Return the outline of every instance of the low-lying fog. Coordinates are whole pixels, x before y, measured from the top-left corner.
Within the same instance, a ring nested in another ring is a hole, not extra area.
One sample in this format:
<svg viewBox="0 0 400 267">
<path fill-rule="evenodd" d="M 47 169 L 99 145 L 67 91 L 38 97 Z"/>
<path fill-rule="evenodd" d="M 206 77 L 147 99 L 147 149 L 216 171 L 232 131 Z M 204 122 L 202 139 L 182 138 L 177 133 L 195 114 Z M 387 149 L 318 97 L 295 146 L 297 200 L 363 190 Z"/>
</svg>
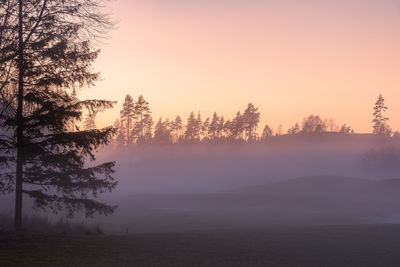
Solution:
<svg viewBox="0 0 400 267">
<path fill-rule="evenodd" d="M 161 147 L 137 147 L 129 149 L 108 149 L 101 152 L 98 157 L 99 161 L 117 160 L 116 175 L 120 183 L 114 192 L 101 196 L 101 200 L 120 206 L 115 214 L 106 217 L 95 217 L 91 222 L 98 223 L 107 232 L 111 233 L 172 231 L 223 228 L 267 227 L 283 225 L 338 224 L 367 223 L 393 223 L 400 222 L 400 179 L 396 180 L 400 164 L 393 142 L 382 144 L 369 135 L 351 135 L 343 137 L 279 137 L 265 143 L 220 145 L 180 145 Z"/>
</svg>

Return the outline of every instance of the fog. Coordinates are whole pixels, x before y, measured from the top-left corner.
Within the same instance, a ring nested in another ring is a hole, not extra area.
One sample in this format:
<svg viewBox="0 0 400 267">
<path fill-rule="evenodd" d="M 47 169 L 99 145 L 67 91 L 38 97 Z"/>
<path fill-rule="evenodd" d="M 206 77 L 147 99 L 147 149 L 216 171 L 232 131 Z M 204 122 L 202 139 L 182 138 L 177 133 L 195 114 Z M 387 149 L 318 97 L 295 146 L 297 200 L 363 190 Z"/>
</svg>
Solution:
<svg viewBox="0 0 400 267">
<path fill-rule="evenodd" d="M 101 225 L 105 232 L 119 234 L 138 232 L 158 232 L 209 229 L 242 228 L 257 228 L 283 226 L 333 224 L 400 223 L 400 180 L 398 175 L 397 140 L 383 141 L 368 135 L 349 135 L 347 136 L 281 136 L 264 143 L 212 144 L 198 144 L 162 146 L 141 146 L 119 149 L 111 147 L 99 151 L 98 158 L 99 162 L 112 160 L 117 162 L 115 177 L 120 181 L 115 191 L 100 196 L 100 200 L 118 206 L 117 212 L 107 217 L 96 216 L 88 222 Z M 78 214 L 75 220 L 84 220 Z"/>
<path fill-rule="evenodd" d="M 363 135 L 338 138 L 329 137 L 296 137 L 284 136 L 265 143 L 179 145 L 160 147 L 138 147 L 105 153 L 104 160 L 117 160 L 117 176 L 120 182 L 117 191 L 119 195 L 138 193 L 212 193 L 229 191 L 242 186 L 265 184 L 303 176 L 341 176 L 374 178 L 396 178 L 393 173 L 389 173 L 383 169 L 373 173 L 365 168 L 363 161 L 366 153 L 374 148 L 388 147 L 393 145 L 381 145 L 368 135 Z"/>
</svg>

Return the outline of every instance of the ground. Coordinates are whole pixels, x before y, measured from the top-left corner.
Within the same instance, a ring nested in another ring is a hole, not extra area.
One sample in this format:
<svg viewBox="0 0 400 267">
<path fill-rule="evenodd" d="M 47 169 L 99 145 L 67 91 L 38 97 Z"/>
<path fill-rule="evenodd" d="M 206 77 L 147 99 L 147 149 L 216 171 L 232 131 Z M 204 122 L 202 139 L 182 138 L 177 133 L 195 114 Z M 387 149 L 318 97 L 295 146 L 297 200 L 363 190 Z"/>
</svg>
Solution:
<svg viewBox="0 0 400 267">
<path fill-rule="evenodd" d="M 22 234 L 0 233 L 0 266 L 61 266 L 65 267 L 94 266 L 224 266 L 366 266 L 400 266 L 400 226 L 394 225 L 350 225 L 348 226 L 319 226 L 241 230 L 215 230 L 169 233 L 138 234 L 119 236 L 74 236 L 62 234 L 50 235 L 26 233 Z"/>
</svg>

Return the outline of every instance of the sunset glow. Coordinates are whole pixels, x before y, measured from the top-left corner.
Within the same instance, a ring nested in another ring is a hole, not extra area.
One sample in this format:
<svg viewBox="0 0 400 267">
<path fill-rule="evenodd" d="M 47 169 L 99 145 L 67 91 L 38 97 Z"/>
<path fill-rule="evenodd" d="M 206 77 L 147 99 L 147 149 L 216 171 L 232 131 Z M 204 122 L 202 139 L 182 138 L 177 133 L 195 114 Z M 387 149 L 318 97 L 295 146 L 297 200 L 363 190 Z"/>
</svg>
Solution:
<svg viewBox="0 0 400 267">
<path fill-rule="evenodd" d="M 400 105 L 400 0 L 28 0 L 2 0 L 0 4 L 0 266 L 104 266 L 212 266 L 225 267 L 276 266 L 285 267 L 400 266 Z"/>
<path fill-rule="evenodd" d="M 126 94 L 136 95 L 143 94 L 150 102 L 154 117 L 173 117 L 179 113 L 185 120 L 191 111 L 201 111 L 204 116 L 210 116 L 215 110 L 229 118 L 238 110 L 242 110 L 249 101 L 260 107 L 262 125 L 267 122 L 275 128 L 280 123 L 286 129 L 309 114 L 318 114 L 324 117 L 334 118 L 339 124 L 348 123 L 358 132 L 371 132 L 371 108 L 378 94 L 382 93 L 386 98 L 392 127 L 398 130 L 400 108 L 394 104 L 399 97 L 400 70 L 400 4 L 396 1 L 363 1 L 357 0 L 341 1 L 255 1 L 236 1 L 130 0 L 116 0 L 111 3 L 113 17 L 118 18 L 117 29 L 112 32 L 95 67 L 101 72 L 103 80 L 95 87 L 81 91 L 80 96 L 86 98 L 101 97 L 120 101 L 116 107 L 98 118 L 99 126 L 106 125 L 118 117 L 121 103 Z"/>
</svg>

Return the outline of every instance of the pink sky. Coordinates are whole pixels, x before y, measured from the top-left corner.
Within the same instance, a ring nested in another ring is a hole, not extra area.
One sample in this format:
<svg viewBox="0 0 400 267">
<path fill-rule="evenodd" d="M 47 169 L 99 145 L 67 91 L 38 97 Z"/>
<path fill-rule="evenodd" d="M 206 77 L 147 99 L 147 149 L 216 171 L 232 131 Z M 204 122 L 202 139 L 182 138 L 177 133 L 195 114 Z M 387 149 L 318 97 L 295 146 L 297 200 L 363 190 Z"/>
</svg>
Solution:
<svg viewBox="0 0 400 267">
<path fill-rule="evenodd" d="M 103 98 L 120 101 L 114 109 L 99 115 L 97 122 L 98 126 L 110 125 L 117 118 L 124 98 L 128 93 L 135 97 L 142 93 L 150 103 L 155 121 L 161 116 L 173 118 L 179 113 L 185 120 L 191 111 L 201 111 L 204 119 L 215 111 L 230 119 L 239 109 L 243 110 L 249 102 L 253 102 L 261 112 L 261 128 L 268 122 L 275 130 L 280 123 L 286 129 L 310 114 L 318 114 L 324 117 L 334 118 L 339 124 L 348 123 L 358 132 L 371 132 L 372 106 L 381 92 L 385 96 L 391 125 L 395 130 L 400 129 L 400 89 L 400 2 L 385 0 L 338 0 L 334 1 L 292 0 L 267 1 L 255 0 L 215 0 L 211 1 L 169 0 L 114 0 L 110 5 L 114 19 L 119 21 L 116 29 L 110 33 L 110 39 L 102 47 L 102 53 L 95 65 L 96 70 L 101 71 L 102 79 L 95 87 L 80 90 L 80 98 Z"/>
</svg>

